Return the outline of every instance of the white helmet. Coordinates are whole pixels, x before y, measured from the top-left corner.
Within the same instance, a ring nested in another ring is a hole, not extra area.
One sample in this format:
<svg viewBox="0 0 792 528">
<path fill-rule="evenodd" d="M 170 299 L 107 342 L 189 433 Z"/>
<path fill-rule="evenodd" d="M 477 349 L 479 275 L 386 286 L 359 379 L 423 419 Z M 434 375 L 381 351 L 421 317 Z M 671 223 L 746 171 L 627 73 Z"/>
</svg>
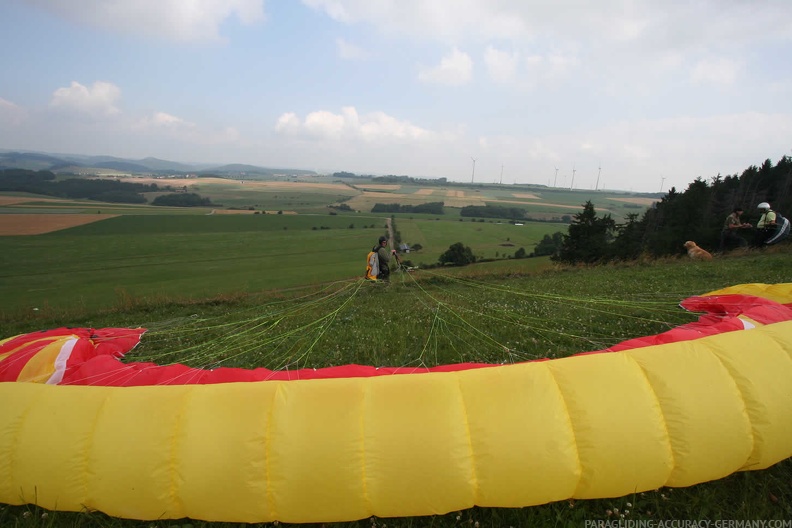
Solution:
<svg viewBox="0 0 792 528">
<path fill-rule="evenodd" d="M 766 202 L 762 202 L 757 205 L 757 207 L 758 209 L 763 210 L 767 210 L 771 209 L 770 204 Z"/>
</svg>

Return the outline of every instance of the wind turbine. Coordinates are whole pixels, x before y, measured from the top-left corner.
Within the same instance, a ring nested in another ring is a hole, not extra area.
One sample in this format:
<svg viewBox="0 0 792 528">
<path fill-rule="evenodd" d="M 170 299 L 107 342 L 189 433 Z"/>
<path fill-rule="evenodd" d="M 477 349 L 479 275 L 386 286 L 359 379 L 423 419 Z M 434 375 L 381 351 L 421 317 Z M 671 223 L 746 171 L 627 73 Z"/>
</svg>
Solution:
<svg viewBox="0 0 792 528">
<path fill-rule="evenodd" d="M 574 183 L 574 179 L 576 171 L 574 163 L 573 165 L 572 177 L 571 182 L 570 189 L 573 189 Z"/>
<path fill-rule="evenodd" d="M 503 167 L 504 167 L 502 163 L 501 172 L 500 179 L 500 183 L 502 186 L 503 171 Z"/>
<path fill-rule="evenodd" d="M 558 171 L 559 170 L 556 166 L 555 168 L 555 176 L 553 184 L 553 187 L 556 187 Z"/>
<path fill-rule="evenodd" d="M 664 181 L 666 178 L 667 177 L 663 176 L 662 175 L 661 180 L 660 192 L 662 192 L 663 188 Z"/>
<path fill-rule="evenodd" d="M 598 171 L 598 175 L 595 187 L 595 191 L 598 190 L 598 186 L 600 178 L 601 170 L 601 166 L 599 166 Z"/>
<path fill-rule="evenodd" d="M 471 157 L 472 162 L 472 172 L 471 183 L 475 182 L 474 181 L 475 169 L 476 159 L 475 159 Z"/>
</svg>

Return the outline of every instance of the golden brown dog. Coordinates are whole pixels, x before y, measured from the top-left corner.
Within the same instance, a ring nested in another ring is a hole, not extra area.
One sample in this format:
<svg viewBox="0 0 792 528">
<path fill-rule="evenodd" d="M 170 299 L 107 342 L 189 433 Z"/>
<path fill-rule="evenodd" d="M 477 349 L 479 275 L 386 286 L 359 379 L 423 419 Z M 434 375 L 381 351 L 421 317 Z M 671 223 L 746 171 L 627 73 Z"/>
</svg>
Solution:
<svg viewBox="0 0 792 528">
<path fill-rule="evenodd" d="M 713 257 L 711 253 L 701 248 L 693 241 L 686 241 L 683 246 L 687 249 L 687 253 L 690 258 L 697 260 L 712 260 Z"/>
</svg>

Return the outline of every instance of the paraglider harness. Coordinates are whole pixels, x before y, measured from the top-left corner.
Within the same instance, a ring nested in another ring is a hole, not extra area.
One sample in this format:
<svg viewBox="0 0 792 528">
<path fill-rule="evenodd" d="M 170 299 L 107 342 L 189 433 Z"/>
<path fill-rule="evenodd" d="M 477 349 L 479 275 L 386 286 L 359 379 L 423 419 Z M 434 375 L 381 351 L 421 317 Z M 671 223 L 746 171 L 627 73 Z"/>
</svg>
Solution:
<svg viewBox="0 0 792 528">
<path fill-rule="evenodd" d="M 374 281 L 381 280 L 388 280 L 390 273 L 389 264 L 380 262 L 378 250 L 379 250 L 381 246 L 377 245 L 367 254 L 365 279 Z M 401 261 L 397 253 L 393 253 L 394 256 L 398 265 L 397 269 L 401 268 Z"/>
<path fill-rule="evenodd" d="M 763 233 L 762 238 L 762 244 L 767 245 L 775 244 L 788 237 L 790 233 L 790 222 L 787 218 L 772 210 L 768 210 L 766 214 L 772 211 L 775 213 L 775 225 L 768 226 L 761 229 Z"/>
</svg>

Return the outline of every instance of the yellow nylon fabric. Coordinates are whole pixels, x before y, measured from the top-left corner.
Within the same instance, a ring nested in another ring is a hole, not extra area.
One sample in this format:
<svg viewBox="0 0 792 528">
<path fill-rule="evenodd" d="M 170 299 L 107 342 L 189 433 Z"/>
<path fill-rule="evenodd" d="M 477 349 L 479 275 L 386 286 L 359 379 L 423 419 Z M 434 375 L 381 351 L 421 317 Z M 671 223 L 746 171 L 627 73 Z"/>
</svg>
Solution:
<svg viewBox="0 0 792 528">
<path fill-rule="evenodd" d="M 17 379 L 18 382 L 26 382 L 45 383 L 52 375 L 56 371 L 55 362 L 63 346 L 69 341 L 76 338 L 74 336 L 61 336 L 51 343 L 44 347 L 36 354 L 32 356 L 20 373 Z"/>
<path fill-rule="evenodd" d="M 738 294 L 751 295 L 768 299 L 781 303 L 792 303 L 792 283 L 779 283 L 775 284 L 755 283 L 748 283 L 728 287 L 704 294 L 704 296 L 708 296 L 732 294 Z"/>
<path fill-rule="evenodd" d="M 445 513 L 474 506 L 521 507 L 565 499 L 620 496 L 664 486 L 686 486 L 723 477 L 735 471 L 765 468 L 792 455 L 792 321 L 685 342 L 648 347 L 624 352 L 588 354 L 558 360 L 508 365 L 456 372 L 341 379 L 123 388 L 0 382 L 0 502 L 12 504 L 36 503 L 46 508 L 73 511 L 96 508 L 113 516 L 140 519 L 181 518 L 236 522 L 333 522 L 376 516 L 412 516 Z"/>
</svg>

